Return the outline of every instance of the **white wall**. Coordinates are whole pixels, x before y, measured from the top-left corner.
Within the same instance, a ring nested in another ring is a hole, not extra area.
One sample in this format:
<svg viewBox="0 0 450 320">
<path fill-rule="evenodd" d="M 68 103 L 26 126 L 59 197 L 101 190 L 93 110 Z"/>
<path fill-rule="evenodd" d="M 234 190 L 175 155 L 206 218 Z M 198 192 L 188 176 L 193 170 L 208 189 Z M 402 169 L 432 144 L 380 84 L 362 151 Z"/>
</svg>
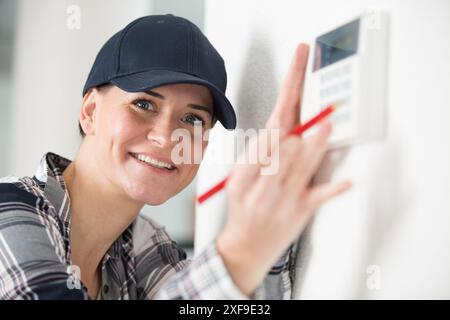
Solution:
<svg viewBox="0 0 450 320">
<path fill-rule="evenodd" d="M 1 150 L 5 150 L 5 146 L 7 145 L 9 138 L 9 125 L 8 121 L 9 116 L 9 112 L 11 84 L 11 64 L 14 41 L 14 30 L 16 15 L 16 3 L 10 0 L 6 1 L 0 1 L 0 176 L 6 175 L 8 173 L 7 168 L 8 164 L 7 159 Z"/>
<path fill-rule="evenodd" d="M 450 2 L 443 0 L 381 1 L 367 0 L 335 1 L 331 0 L 303 1 L 225 1 L 207 1 L 205 26 L 207 35 L 224 57 L 229 75 L 228 95 L 237 110 L 239 128 L 262 127 L 271 110 L 296 44 L 355 16 L 374 4 L 390 13 L 389 68 L 387 106 L 387 136 L 385 140 L 338 150 L 328 154 L 317 178 L 318 182 L 346 178 L 353 179 L 354 187 L 351 192 L 321 208 L 313 223 L 303 235 L 297 271 L 295 298 L 450 298 L 450 246 L 449 159 L 450 117 L 449 113 L 450 89 Z M 227 173 L 227 166 L 203 166 L 199 176 L 199 194 Z M 226 198 L 222 195 L 206 206 L 197 208 L 198 221 L 214 215 L 221 222 L 226 212 Z M 379 276 L 381 287 L 377 290 L 370 290 L 365 284 L 375 276 Z M 216 230 L 198 231 L 203 242 L 215 235 L 220 223 L 216 223 Z M 376 265 L 380 273 L 372 274 L 371 265 Z M 211 148 L 218 147 L 211 141 Z"/>
<path fill-rule="evenodd" d="M 41 1 L 21 0 L 18 7 L 16 44 L 13 63 L 12 96 L 10 119 L 10 147 L 8 152 L 10 173 L 21 176 L 33 173 L 43 153 L 50 151 L 59 153 L 73 160 L 80 141 L 77 128 L 79 109 L 81 102 L 81 91 L 96 54 L 107 38 L 135 18 L 151 11 L 149 1 L 143 0 L 133 1 L 133 6 L 119 0 L 108 1 L 104 0 L 91 1 L 87 0 L 66 1 L 45 0 Z M 68 29 L 66 23 L 69 15 L 66 11 L 69 5 L 78 5 L 81 10 L 81 29 Z"/>
<path fill-rule="evenodd" d="M 0 74 L 0 102 L 3 106 L 2 108 L 0 105 L 0 126 L 2 133 L 0 136 L 0 150 L 6 150 L 5 146 L 8 144 L 9 134 L 9 125 L 6 119 L 8 119 L 8 114 L 10 109 L 6 106 L 10 103 L 10 87 L 9 74 Z M 7 170 L 8 165 L 7 163 L 7 159 L 4 152 L 0 152 L 0 176 L 7 175 L 8 171 Z"/>
</svg>

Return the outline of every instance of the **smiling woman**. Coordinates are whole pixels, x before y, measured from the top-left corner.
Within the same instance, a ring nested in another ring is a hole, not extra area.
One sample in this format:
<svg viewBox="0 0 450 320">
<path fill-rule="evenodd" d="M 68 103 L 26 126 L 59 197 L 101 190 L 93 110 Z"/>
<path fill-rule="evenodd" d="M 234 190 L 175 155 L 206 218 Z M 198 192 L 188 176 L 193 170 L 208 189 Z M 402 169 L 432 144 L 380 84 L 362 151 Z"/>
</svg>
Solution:
<svg viewBox="0 0 450 320">
<path fill-rule="evenodd" d="M 200 125 L 201 131 L 210 129 L 212 125 L 213 98 L 206 87 L 194 84 L 172 84 L 141 92 L 126 92 L 114 85 L 97 89 L 88 90 L 84 97 L 80 115 L 80 125 L 85 135 L 77 160 L 66 169 L 65 175 L 69 176 L 85 153 L 90 156 L 85 161 L 93 163 L 88 166 L 95 169 L 89 176 L 101 174 L 105 180 L 124 190 L 127 196 L 143 204 L 158 205 L 166 201 L 182 190 L 192 181 L 198 170 L 200 164 L 193 161 L 179 164 L 172 161 L 172 150 L 177 143 L 172 137 L 173 132 L 181 129 L 187 132 L 187 138 L 193 137 L 195 127 Z M 207 141 L 201 140 L 202 145 L 191 144 L 192 150 L 184 150 L 192 155 L 196 147 L 206 151 Z M 105 184 L 102 189 L 107 190 L 109 185 Z"/>
<path fill-rule="evenodd" d="M 180 140 L 172 139 L 175 131 L 183 130 L 193 142 L 185 152 L 194 153 L 194 148 L 200 148 L 202 157 L 207 147 L 207 141 L 194 139 L 197 129 L 202 135 L 219 120 L 226 129 L 236 128 L 236 118 L 233 108 L 225 95 L 227 78 L 224 63 L 220 55 L 196 26 L 186 19 L 170 15 L 140 17 L 111 37 L 99 52 L 84 87 L 79 117 L 79 125 L 83 138 L 76 157 L 73 161 L 51 152 L 44 155 L 35 176 L 0 181 L 0 299 L 202 299 L 289 298 L 291 293 L 292 245 L 316 208 L 324 202 L 348 189 L 348 183 L 309 188 L 308 183 L 324 155 L 331 126 L 324 124 L 317 134 L 305 140 L 284 136 L 279 149 L 268 150 L 280 153 L 279 172 L 269 177 L 260 175 L 261 164 L 237 164 L 226 187 L 229 197 L 229 219 L 222 233 L 193 260 L 187 260 L 185 252 L 171 239 L 162 226 L 139 215 L 143 205 L 159 205 L 181 191 L 192 181 L 199 168 L 197 161 L 175 162 L 171 153 Z M 298 118 L 300 98 L 308 47 L 299 45 L 278 102 L 267 125 L 270 129 L 291 129 Z M 248 150 L 260 144 L 257 137 Z"/>
</svg>

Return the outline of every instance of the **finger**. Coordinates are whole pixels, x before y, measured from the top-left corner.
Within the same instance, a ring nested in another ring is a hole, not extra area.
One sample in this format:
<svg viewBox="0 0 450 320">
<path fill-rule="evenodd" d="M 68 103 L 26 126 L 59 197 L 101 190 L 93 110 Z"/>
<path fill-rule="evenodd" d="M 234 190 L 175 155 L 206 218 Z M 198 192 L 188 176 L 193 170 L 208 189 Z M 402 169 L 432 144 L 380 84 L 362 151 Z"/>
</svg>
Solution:
<svg viewBox="0 0 450 320">
<path fill-rule="evenodd" d="M 305 73 L 308 57 L 309 48 L 307 44 L 301 43 L 297 47 L 289 69 L 284 81 L 274 109 L 266 125 L 266 128 L 279 128 L 286 132 L 292 129 L 295 125 L 299 123 L 301 106 L 299 105 L 303 94 L 304 80 Z"/>
<path fill-rule="evenodd" d="M 317 170 L 327 149 L 328 144 L 327 142 L 331 132 L 331 124 L 326 120 L 321 123 L 317 133 L 309 137 L 304 139 L 304 147 L 298 156 L 296 164 L 292 168 L 290 175 L 287 176 L 286 185 L 290 188 L 296 190 L 302 190 L 306 188 L 310 181 L 313 175 Z"/>
<path fill-rule="evenodd" d="M 252 136 L 243 153 L 238 158 L 227 184 L 227 189 L 231 192 L 242 192 L 250 189 L 259 175 L 261 167 L 260 158 L 260 154 L 264 151 L 269 155 L 269 150 L 259 150 L 262 148 L 268 148 L 268 143 L 264 140 L 268 139 L 264 132 L 261 132 L 257 135 Z"/>
<path fill-rule="evenodd" d="M 351 181 L 347 180 L 338 183 L 328 183 L 324 184 L 314 187 L 309 191 L 307 196 L 302 200 L 307 203 L 308 207 L 312 208 L 314 210 L 316 209 L 329 200 L 346 192 L 352 187 Z"/>
</svg>

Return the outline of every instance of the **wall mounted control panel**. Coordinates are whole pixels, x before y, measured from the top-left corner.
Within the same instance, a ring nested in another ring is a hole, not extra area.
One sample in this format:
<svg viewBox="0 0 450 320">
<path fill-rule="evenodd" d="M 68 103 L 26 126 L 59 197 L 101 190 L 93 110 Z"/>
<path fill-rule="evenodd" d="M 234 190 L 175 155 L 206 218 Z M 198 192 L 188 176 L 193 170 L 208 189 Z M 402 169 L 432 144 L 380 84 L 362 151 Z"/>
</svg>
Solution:
<svg viewBox="0 0 450 320">
<path fill-rule="evenodd" d="M 330 117 L 333 127 L 333 131 L 330 141 L 330 148 L 340 147 L 375 139 L 382 139 L 385 134 L 385 114 L 387 70 L 388 24 L 388 14 L 378 9 L 370 9 L 361 15 L 315 38 L 311 47 L 306 76 L 301 120 L 302 124 L 330 104 L 336 104 L 340 107 Z"/>
</svg>

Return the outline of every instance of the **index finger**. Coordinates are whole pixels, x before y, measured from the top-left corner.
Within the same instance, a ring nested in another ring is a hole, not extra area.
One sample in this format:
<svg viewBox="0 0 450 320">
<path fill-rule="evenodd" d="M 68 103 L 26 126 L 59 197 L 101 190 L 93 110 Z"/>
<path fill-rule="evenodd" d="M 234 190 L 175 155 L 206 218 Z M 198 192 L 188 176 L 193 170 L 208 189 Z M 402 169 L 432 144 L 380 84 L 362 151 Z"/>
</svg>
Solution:
<svg viewBox="0 0 450 320">
<path fill-rule="evenodd" d="M 284 81 L 274 109 L 265 127 L 269 129 L 281 129 L 282 133 L 286 133 L 292 129 L 299 123 L 301 107 L 301 101 L 303 94 L 304 81 L 309 51 L 309 46 L 304 43 L 300 43 L 297 47 L 287 74 Z"/>
</svg>

